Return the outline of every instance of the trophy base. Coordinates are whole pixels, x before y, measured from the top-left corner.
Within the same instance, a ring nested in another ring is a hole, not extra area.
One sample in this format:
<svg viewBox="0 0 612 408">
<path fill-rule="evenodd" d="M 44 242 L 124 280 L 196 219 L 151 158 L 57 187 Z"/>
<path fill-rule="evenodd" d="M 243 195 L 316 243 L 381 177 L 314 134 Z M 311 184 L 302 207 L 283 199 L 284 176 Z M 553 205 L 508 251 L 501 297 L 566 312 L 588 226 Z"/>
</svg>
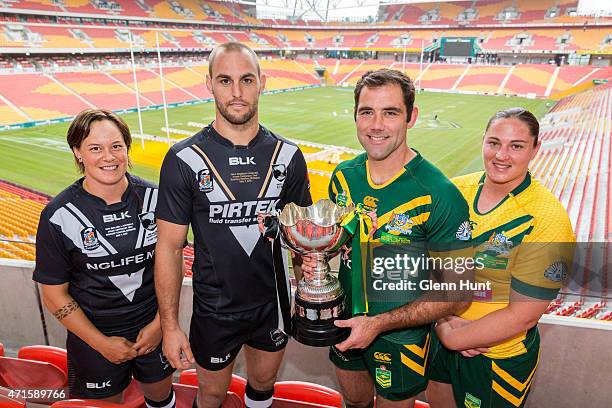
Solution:
<svg viewBox="0 0 612 408">
<path fill-rule="evenodd" d="M 350 329 L 346 328 L 341 328 L 334 325 L 335 320 L 345 318 L 343 311 L 343 297 L 338 299 L 322 303 L 308 302 L 296 295 L 296 312 L 293 318 L 293 337 L 300 343 L 310 346 L 321 347 L 335 345 L 345 340 L 350 334 Z M 329 312 L 333 310 L 333 314 Z"/>
</svg>

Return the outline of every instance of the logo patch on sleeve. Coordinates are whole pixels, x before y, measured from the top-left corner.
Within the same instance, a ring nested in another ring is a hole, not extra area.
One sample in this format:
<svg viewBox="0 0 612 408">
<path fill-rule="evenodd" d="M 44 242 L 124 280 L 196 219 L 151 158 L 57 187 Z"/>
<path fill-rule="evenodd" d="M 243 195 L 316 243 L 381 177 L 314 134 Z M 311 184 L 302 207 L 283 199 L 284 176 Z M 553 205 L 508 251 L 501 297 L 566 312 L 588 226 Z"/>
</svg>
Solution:
<svg viewBox="0 0 612 408">
<path fill-rule="evenodd" d="M 559 282 L 563 281 L 567 277 L 568 269 L 565 263 L 561 261 L 557 261 L 549 266 L 544 272 L 544 277 L 549 280 L 553 282 Z"/>
</svg>

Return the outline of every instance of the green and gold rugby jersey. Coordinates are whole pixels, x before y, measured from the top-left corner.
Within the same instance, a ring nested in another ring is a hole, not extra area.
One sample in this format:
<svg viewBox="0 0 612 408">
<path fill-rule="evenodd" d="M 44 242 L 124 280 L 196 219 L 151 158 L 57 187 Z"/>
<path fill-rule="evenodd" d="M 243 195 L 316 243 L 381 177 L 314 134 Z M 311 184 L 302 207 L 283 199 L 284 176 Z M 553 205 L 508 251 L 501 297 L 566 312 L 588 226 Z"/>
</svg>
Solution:
<svg viewBox="0 0 612 408">
<path fill-rule="evenodd" d="M 416 152 L 416 156 L 385 184 L 375 185 L 370 177 L 366 153 L 338 165 L 331 178 L 329 188 L 330 198 L 339 205 L 362 204 L 366 210 L 376 210 L 378 226 L 373 238 L 357 247 L 353 245 L 351 259 L 341 261 L 339 279 L 346 295 L 345 306 L 353 315 L 361 313 L 376 315 L 411 302 L 423 293 L 417 281 L 415 290 L 373 290 L 373 278 L 367 265 L 372 265 L 366 257 L 369 250 L 378 245 L 381 250 L 390 249 L 422 248 L 426 242 L 447 247 L 460 244 L 465 247 L 470 238 L 469 212 L 467 204 L 458 190 L 442 172 Z M 428 329 L 424 327 L 387 333 L 384 337 L 392 341 L 407 343 L 420 339 Z M 362 280 L 364 293 L 354 293 L 355 279 Z M 352 260 L 357 258 L 362 260 L 360 270 L 352 270 Z M 365 311 L 355 306 L 358 298 L 362 300 L 365 296 Z M 428 279 L 428 274 L 421 273 L 415 278 L 419 280 Z M 372 256 L 378 256 L 375 249 Z"/>
<path fill-rule="evenodd" d="M 490 283 L 490 290 L 475 291 L 471 306 L 461 313 L 460 317 L 470 320 L 475 320 L 495 311 L 507 307 L 512 290 L 534 299 L 553 300 L 562 286 L 562 281 L 572 263 L 575 238 L 568 214 L 554 195 L 528 174 L 523 182 L 503 199 L 497 206 L 485 213 L 480 213 L 476 208 L 485 178 L 483 171 L 452 179 L 469 204 L 472 224 L 472 242 L 475 247 L 475 256 L 485 267 L 475 269 L 475 282 Z M 525 332 L 489 348 L 490 352 L 484 355 L 493 358 L 506 358 L 526 353 L 530 336 Z"/>
</svg>

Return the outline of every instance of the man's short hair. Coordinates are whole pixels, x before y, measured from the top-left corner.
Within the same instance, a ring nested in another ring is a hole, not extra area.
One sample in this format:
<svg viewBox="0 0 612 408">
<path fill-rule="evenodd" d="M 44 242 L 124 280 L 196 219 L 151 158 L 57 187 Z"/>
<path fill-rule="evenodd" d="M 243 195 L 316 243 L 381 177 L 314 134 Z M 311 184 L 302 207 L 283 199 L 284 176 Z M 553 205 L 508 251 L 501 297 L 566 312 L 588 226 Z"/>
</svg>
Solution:
<svg viewBox="0 0 612 408">
<path fill-rule="evenodd" d="M 357 83 L 354 92 L 355 101 L 354 110 L 354 118 L 356 121 L 360 95 L 363 87 L 374 88 L 384 86 L 390 84 L 396 84 L 401 88 L 405 106 L 407 111 L 407 122 L 411 121 L 411 116 L 414 105 L 415 95 L 415 88 L 413 83 L 409 76 L 397 70 L 383 68 L 385 69 L 371 70 L 364 73 Z"/>
<path fill-rule="evenodd" d="M 218 54 L 224 51 L 227 52 L 246 52 L 251 55 L 256 66 L 257 70 L 257 76 L 261 75 L 261 72 L 258 60 L 257 54 L 249 47 L 241 43 L 237 42 L 228 42 L 215 47 L 211 52 L 208 57 L 208 67 L 209 75 L 212 79 L 212 67 L 215 59 Z"/>
</svg>

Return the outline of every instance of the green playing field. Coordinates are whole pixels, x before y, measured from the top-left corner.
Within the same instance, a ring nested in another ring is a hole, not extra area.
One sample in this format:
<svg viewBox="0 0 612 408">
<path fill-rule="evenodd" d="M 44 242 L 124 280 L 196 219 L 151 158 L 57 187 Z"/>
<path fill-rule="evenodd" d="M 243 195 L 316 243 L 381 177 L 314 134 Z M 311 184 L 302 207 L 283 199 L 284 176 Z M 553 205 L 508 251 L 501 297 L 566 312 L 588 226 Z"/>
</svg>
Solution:
<svg viewBox="0 0 612 408">
<path fill-rule="evenodd" d="M 525 107 L 541 118 L 553 105 L 552 101 L 494 96 L 468 95 L 424 92 L 417 95 L 415 104 L 419 107 L 419 118 L 415 127 L 408 131 L 408 143 L 437 165 L 450 177 L 481 169 L 480 142 L 487 119 L 498 110 L 513 106 Z M 328 87 L 263 96 L 260 103 L 260 122 L 283 137 L 359 149 L 353 118 L 353 93 L 351 88 L 338 88 Z M 50 194 L 56 194 L 78 177 L 65 137 L 68 123 L 0 132 L 0 178 Z M 214 117 L 214 106 L 211 102 L 197 105 L 168 109 L 169 127 L 195 133 L 198 129 L 188 122 L 209 123 Z M 163 110 L 143 112 L 143 133 L 165 138 Z M 158 169 L 142 165 L 135 165 L 132 172 L 153 181 L 157 181 Z M 124 116 L 134 133 L 139 133 L 137 114 L 129 114 Z"/>
</svg>

